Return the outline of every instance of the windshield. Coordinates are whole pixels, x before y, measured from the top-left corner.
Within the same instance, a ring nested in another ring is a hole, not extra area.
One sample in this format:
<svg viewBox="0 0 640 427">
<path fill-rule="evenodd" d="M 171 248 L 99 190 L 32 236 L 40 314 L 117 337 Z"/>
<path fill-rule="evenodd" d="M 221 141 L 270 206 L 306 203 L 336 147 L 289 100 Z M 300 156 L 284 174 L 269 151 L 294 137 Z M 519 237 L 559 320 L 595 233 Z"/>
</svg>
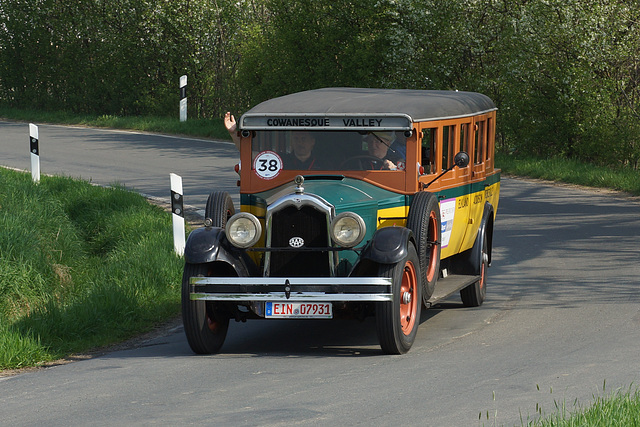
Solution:
<svg viewBox="0 0 640 427">
<path fill-rule="evenodd" d="M 253 169 L 261 176 L 268 179 L 270 174 L 276 174 L 281 170 L 389 170 L 404 170 L 406 157 L 406 139 L 402 132 L 384 131 L 377 132 L 355 131 L 324 131 L 288 130 L 286 131 L 255 131 L 252 140 L 252 157 Z"/>
</svg>

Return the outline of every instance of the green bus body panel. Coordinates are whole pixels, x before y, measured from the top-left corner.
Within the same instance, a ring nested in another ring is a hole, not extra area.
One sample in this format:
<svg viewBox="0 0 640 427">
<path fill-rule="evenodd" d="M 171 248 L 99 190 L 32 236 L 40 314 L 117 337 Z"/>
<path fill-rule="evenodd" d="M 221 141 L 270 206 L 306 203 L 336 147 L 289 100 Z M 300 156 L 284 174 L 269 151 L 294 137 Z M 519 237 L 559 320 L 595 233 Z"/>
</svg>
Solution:
<svg viewBox="0 0 640 427">
<path fill-rule="evenodd" d="M 405 195 L 382 189 L 376 186 L 360 180 L 350 178 L 332 179 L 312 179 L 307 178 L 303 185 L 305 194 L 313 194 L 321 197 L 336 208 L 336 213 L 351 211 L 360 214 L 362 209 L 379 209 L 391 207 L 404 206 L 407 200 Z M 266 207 L 282 196 L 295 193 L 295 184 L 290 184 L 260 193 L 251 194 L 241 194 L 241 205 L 260 205 Z"/>
</svg>

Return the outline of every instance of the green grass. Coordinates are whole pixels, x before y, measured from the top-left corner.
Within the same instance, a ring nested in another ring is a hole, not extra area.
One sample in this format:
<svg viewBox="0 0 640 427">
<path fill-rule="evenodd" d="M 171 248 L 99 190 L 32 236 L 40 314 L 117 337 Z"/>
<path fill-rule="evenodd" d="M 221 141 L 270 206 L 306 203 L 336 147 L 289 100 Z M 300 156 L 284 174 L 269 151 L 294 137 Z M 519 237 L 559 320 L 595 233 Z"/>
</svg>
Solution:
<svg viewBox="0 0 640 427">
<path fill-rule="evenodd" d="M 140 333 L 179 313 L 180 286 L 182 262 L 173 252 L 171 217 L 159 208 L 151 205 L 140 195 L 121 188 L 102 188 L 65 177 L 43 177 L 39 184 L 34 184 L 29 174 L 0 169 L 0 369 L 34 366 L 75 353 L 121 341 Z"/>
<path fill-rule="evenodd" d="M 209 119 L 190 119 L 181 123 L 178 118 L 156 117 L 126 117 L 110 115 L 93 116 L 89 115 L 79 115 L 60 111 L 50 112 L 23 110 L 0 106 L 0 117 L 8 119 L 37 123 L 49 123 L 132 130 L 163 133 L 196 137 L 230 140 L 229 135 L 224 126 L 222 118 Z"/>
<path fill-rule="evenodd" d="M 536 405 L 540 418 L 534 420 L 522 421 L 522 425 L 537 427 L 618 427 L 622 426 L 627 427 L 640 426 L 640 389 L 630 387 L 626 390 L 620 390 L 600 396 L 595 396 L 589 407 L 582 408 L 577 401 L 573 402 L 572 408 L 567 407 L 566 402 L 555 402 L 555 407 L 553 413 L 545 414 L 541 407 Z"/>
<path fill-rule="evenodd" d="M 561 158 L 542 159 L 502 155 L 496 155 L 496 165 L 506 174 L 574 184 L 599 188 L 606 188 L 626 192 L 633 195 L 640 196 L 640 171 L 629 168 L 612 168 Z"/>
</svg>

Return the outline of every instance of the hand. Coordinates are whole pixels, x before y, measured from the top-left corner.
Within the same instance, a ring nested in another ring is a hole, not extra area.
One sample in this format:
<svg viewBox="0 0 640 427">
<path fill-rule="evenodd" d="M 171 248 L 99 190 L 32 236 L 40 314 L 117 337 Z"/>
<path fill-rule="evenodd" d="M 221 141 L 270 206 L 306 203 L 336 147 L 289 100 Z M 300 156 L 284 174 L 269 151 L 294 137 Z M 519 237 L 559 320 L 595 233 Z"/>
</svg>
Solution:
<svg viewBox="0 0 640 427">
<path fill-rule="evenodd" d="M 236 121 L 233 115 L 229 112 L 228 111 L 225 115 L 224 120 L 224 124 L 229 133 L 231 134 L 236 131 L 237 127 Z"/>
<path fill-rule="evenodd" d="M 396 170 L 398 169 L 396 165 L 396 164 L 387 159 L 386 159 L 384 160 L 383 161 L 383 169 L 388 170 Z"/>
</svg>

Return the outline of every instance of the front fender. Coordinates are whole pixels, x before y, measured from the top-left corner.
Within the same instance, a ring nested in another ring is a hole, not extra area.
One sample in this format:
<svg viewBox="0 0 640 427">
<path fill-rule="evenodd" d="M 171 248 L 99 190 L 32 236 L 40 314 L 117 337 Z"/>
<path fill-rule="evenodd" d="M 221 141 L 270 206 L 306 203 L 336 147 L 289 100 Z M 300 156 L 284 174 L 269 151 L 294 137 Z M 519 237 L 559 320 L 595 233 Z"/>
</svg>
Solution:
<svg viewBox="0 0 640 427">
<path fill-rule="evenodd" d="M 382 264 L 394 264 L 404 259 L 407 255 L 409 242 L 413 241 L 413 234 L 410 229 L 403 227 L 385 227 L 376 231 L 373 237 L 364 248 L 361 254 L 360 258 Z"/>
<path fill-rule="evenodd" d="M 186 262 L 192 264 L 201 264 L 219 261 L 231 265 L 240 277 L 257 276 L 257 267 L 251 258 L 247 255 L 245 251 L 237 248 L 230 244 L 226 237 L 223 229 L 219 227 L 203 227 L 192 231 L 189 235 L 185 245 L 184 257 Z"/>
</svg>

